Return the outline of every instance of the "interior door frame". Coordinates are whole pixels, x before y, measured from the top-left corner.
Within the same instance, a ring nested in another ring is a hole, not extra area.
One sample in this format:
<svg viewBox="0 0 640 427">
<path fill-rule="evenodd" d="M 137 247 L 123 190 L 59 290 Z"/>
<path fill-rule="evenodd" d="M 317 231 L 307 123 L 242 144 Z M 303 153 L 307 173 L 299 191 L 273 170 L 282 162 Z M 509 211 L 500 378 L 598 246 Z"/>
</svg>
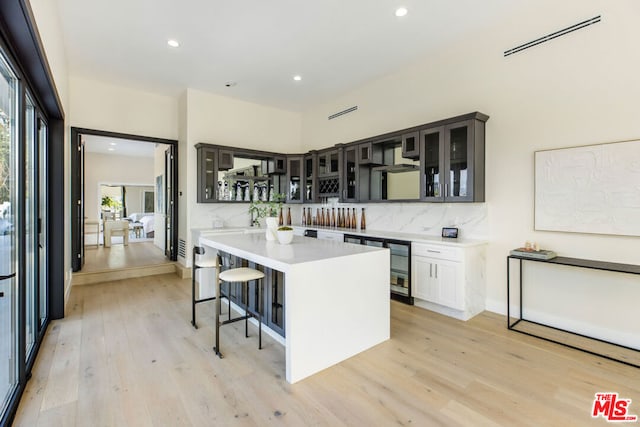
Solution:
<svg viewBox="0 0 640 427">
<path fill-rule="evenodd" d="M 177 229 L 178 215 L 178 141 L 176 140 L 136 135 L 85 128 L 71 127 L 71 232 L 71 261 L 72 271 L 79 271 L 82 267 L 84 256 L 84 191 L 83 187 L 84 177 L 82 173 L 84 161 L 84 151 L 81 147 L 82 142 L 81 135 L 90 135 L 144 142 L 164 144 L 168 145 L 171 152 L 171 181 L 172 205 L 171 228 L 172 232 L 170 253 L 168 257 L 171 261 L 177 261 L 177 250 L 178 234 Z"/>
</svg>

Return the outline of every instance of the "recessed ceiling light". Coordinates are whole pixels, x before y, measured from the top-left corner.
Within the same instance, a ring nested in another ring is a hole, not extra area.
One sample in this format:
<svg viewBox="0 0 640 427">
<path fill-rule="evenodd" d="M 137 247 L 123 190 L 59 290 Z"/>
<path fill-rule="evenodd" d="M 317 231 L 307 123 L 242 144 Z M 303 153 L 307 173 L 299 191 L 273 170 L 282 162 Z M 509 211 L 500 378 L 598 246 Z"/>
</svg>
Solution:
<svg viewBox="0 0 640 427">
<path fill-rule="evenodd" d="M 110 142 L 111 147 L 112 146 L 116 146 L 118 144 L 114 142 Z"/>
<path fill-rule="evenodd" d="M 176 48 L 180 46 L 179 42 L 175 40 L 171 39 L 167 41 L 167 44 L 171 47 Z"/>
<path fill-rule="evenodd" d="M 112 151 L 116 150 L 112 147 L 108 148 L 108 151 Z"/>
<path fill-rule="evenodd" d="M 408 11 L 405 7 L 401 7 L 395 10 L 395 16 L 399 17 L 403 17 L 403 16 L 407 15 Z"/>
<path fill-rule="evenodd" d="M 303 78 L 299 75 L 295 75 L 293 78 L 294 81 L 301 81 L 302 79 Z"/>
</svg>

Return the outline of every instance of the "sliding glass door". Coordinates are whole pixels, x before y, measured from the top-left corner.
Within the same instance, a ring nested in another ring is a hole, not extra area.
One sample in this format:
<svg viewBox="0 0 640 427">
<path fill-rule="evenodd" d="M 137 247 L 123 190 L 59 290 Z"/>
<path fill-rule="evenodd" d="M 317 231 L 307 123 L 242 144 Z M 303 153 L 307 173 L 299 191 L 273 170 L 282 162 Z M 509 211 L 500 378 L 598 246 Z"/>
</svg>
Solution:
<svg viewBox="0 0 640 427">
<path fill-rule="evenodd" d="M 0 416 L 4 411 L 9 399 L 17 385 L 18 375 L 18 323 L 17 319 L 18 307 L 18 279 L 17 256 L 18 244 L 16 236 L 18 214 L 17 185 L 18 181 L 18 92 L 17 78 L 3 58 L 0 55 Z"/>
</svg>

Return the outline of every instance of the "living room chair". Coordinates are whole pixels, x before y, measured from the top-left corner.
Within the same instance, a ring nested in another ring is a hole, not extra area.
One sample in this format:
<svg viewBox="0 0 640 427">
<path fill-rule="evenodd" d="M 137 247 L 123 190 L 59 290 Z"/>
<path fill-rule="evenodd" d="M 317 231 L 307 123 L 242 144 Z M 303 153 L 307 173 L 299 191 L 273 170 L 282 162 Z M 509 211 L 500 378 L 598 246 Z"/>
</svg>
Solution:
<svg viewBox="0 0 640 427">
<path fill-rule="evenodd" d="M 107 220 L 104 224 L 104 247 L 111 247 L 111 238 L 114 236 L 123 236 L 123 243 L 125 246 L 129 244 L 129 221 L 123 220 Z"/>
</svg>

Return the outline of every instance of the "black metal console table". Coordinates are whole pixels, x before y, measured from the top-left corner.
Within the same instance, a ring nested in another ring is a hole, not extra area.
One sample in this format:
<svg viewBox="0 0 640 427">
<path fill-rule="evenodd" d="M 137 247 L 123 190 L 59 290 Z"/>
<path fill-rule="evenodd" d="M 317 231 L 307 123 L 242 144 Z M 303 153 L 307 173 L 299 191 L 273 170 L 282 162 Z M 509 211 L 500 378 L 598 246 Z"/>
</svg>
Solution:
<svg viewBox="0 0 640 427">
<path fill-rule="evenodd" d="M 522 267 L 524 261 L 538 262 L 543 263 L 607 271 L 631 274 L 640 275 L 640 265 L 635 265 L 606 262 L 573 258 L 565 257 L 557 257 L 550 260 L 543 260 L 512 255 L 507 256 L 507 323 L 508 329 L 531 336 L 549 341 L 612 360 L 628 365 L 640 368 L 640 362 L 635 362 L 611 356 L 564 342 L 551 338 L 538 335 L 532 332 L 518 329 L 515 327 L 518 325 L 530 324 L 556 331 L 562 332 L 627 350 L 640 353 L 640 349 L 629 347 L 597 338 L 592 337 L 527 319 L 523 315 L 523 278 Z M 511 282 L 510 284 L 511 273 L 510 269 L 512 260 L 517 261 L 519 272 L 519 316 L 512 323 L 511 310 Z"/>
</svg>

